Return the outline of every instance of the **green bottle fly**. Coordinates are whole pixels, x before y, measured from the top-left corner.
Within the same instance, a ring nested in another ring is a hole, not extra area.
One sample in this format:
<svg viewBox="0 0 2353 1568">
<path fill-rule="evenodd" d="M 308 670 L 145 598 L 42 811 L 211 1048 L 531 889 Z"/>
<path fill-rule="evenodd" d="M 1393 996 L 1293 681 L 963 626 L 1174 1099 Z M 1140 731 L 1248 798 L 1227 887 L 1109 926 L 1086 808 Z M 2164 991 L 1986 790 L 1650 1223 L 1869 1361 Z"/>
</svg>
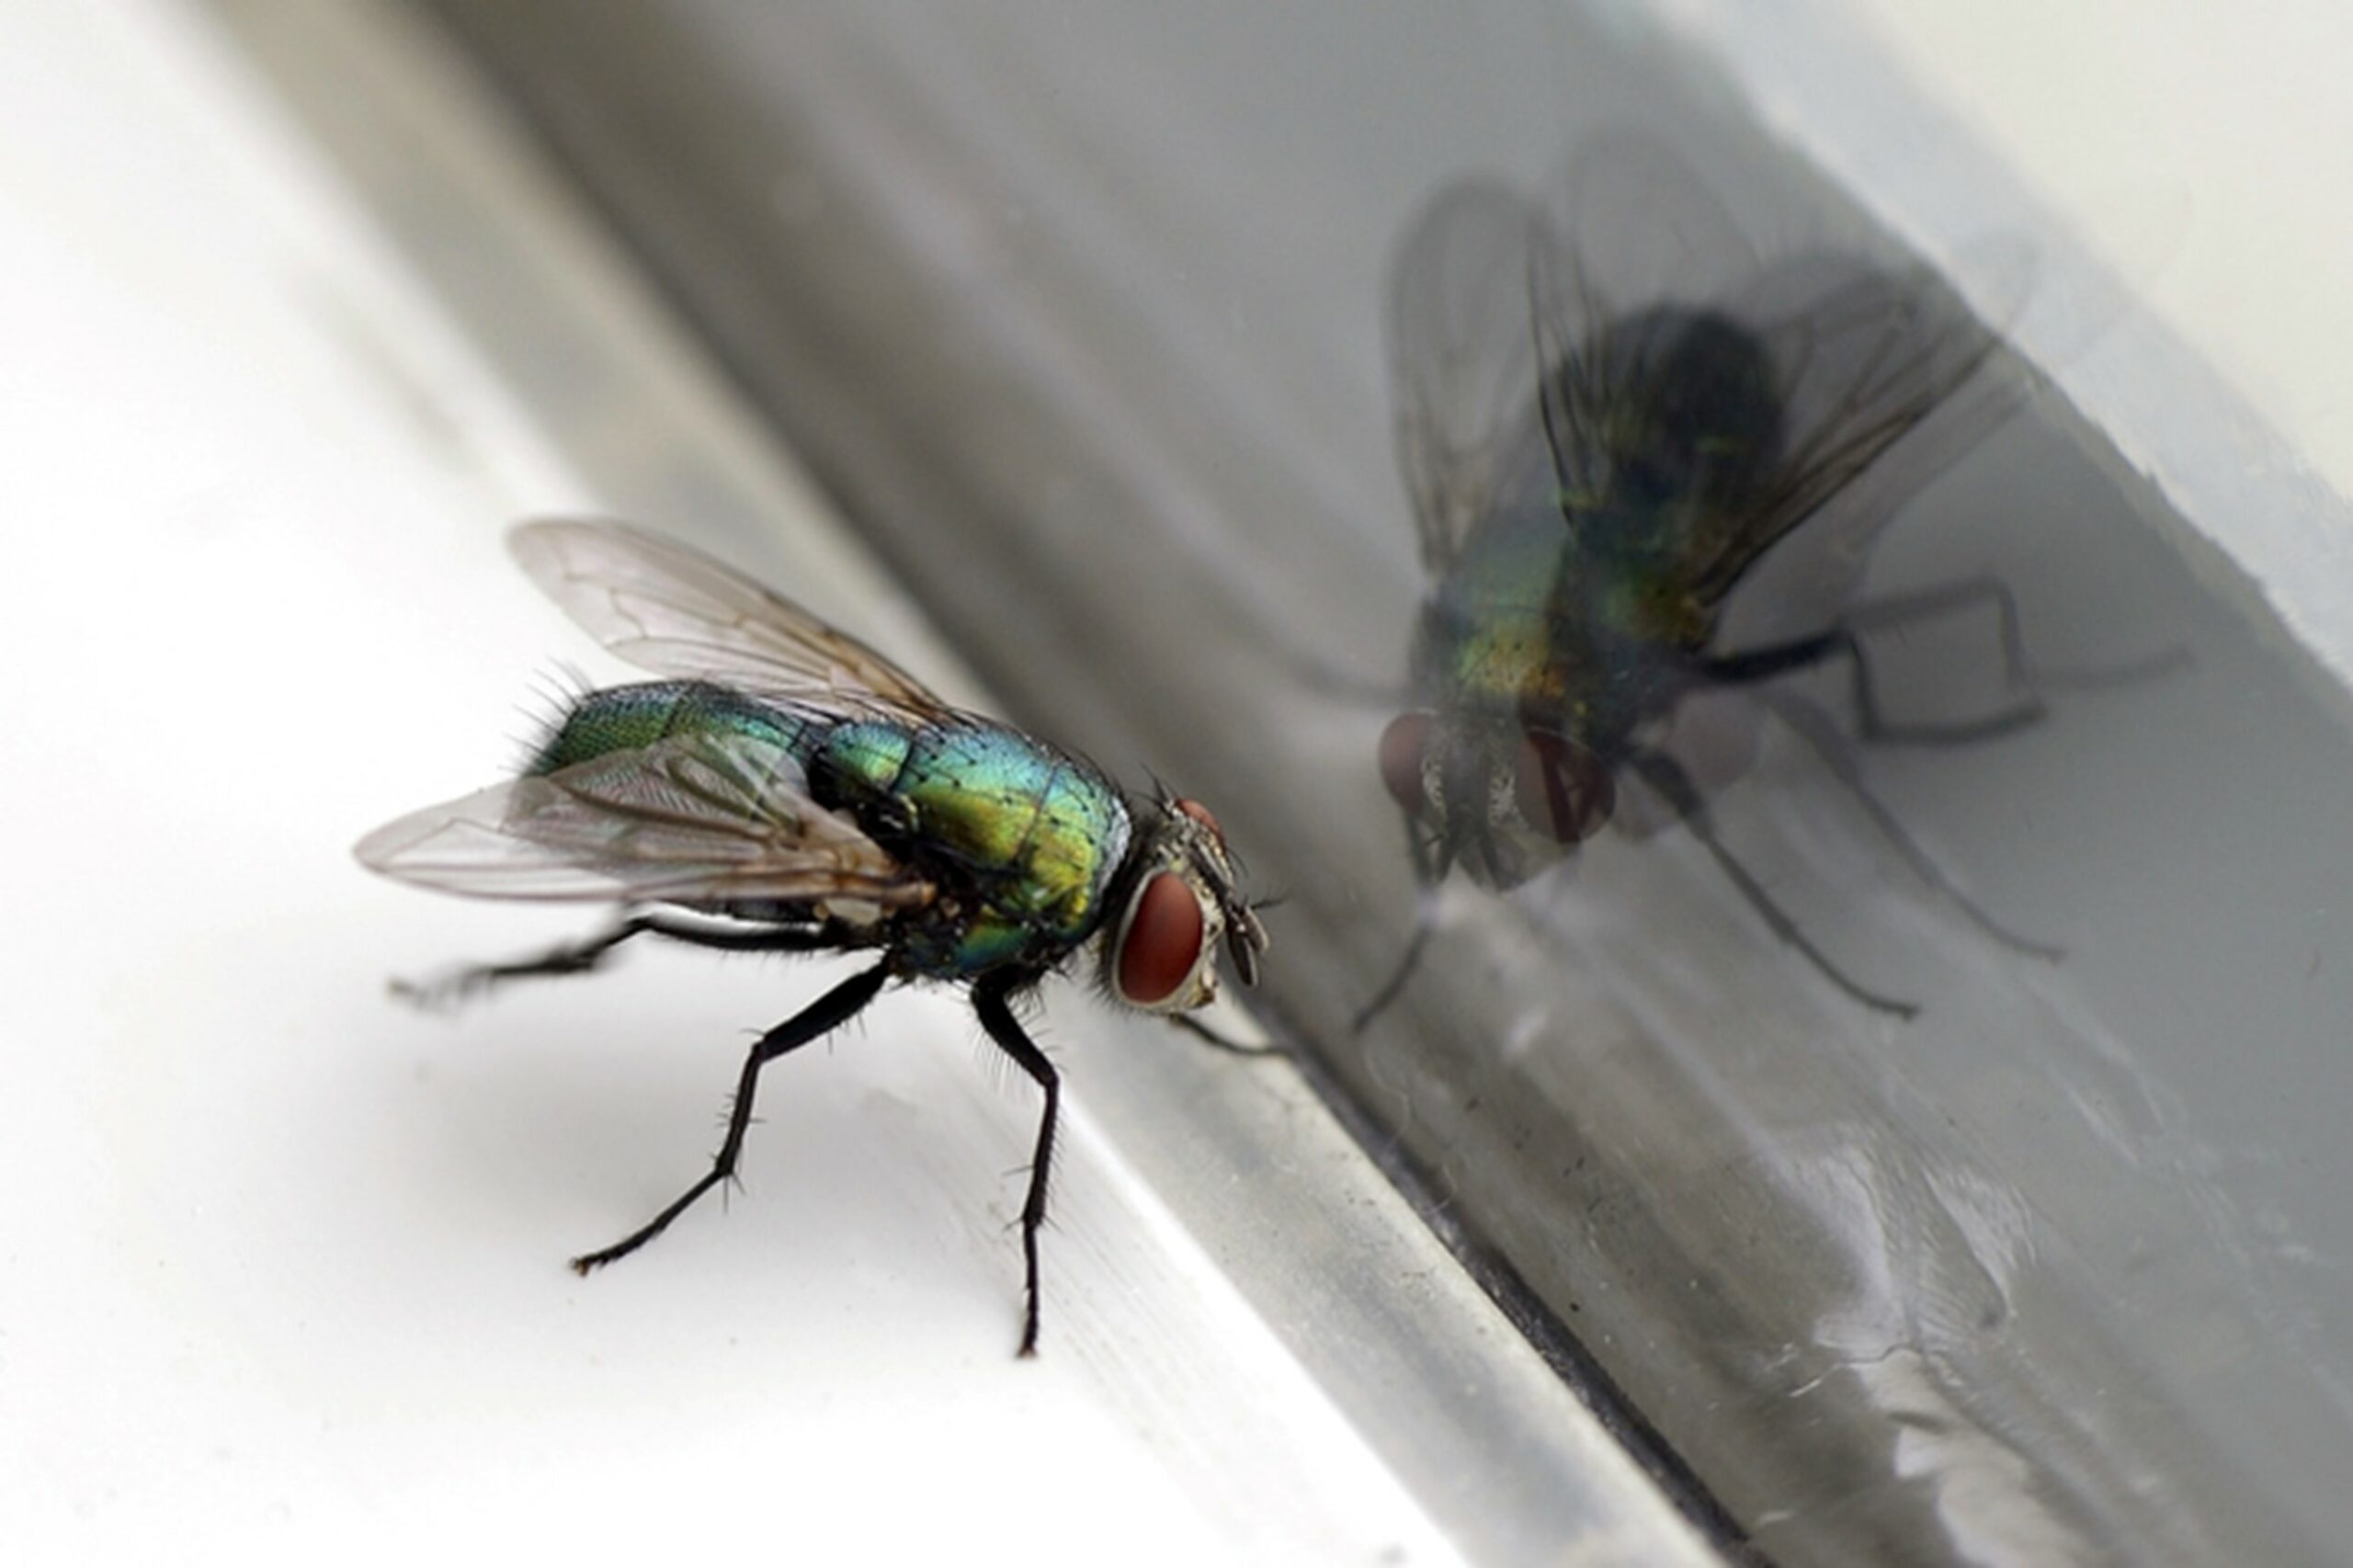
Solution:
<svg viewBox="0 0 2353 1568">
<path fill-rule="evenodd" d="M 2039 715 L 2039 701 L 1947 729 L 1886 724 L 1878 714 L 1861 643 L 1841 616 L 1872 533 L 1899 499 L 1964 449 L 1957 429 L 1901 472 L 1883 465 L 1891 448 L 1984 371 L 1996 339 L 1939 278 L 1830 253 L 1760 258 L 1714 197 L 1663 145 L 1630 136 L 1591 145 L 1547 204 L 1477 180 L 1449 187 L 1428 204 L 1398 247 L 1390 282 L 1390 348 L 1399 450 L 1428 581 L 1411 653 L 1412 702 L 1381 737 L 1382 782 L 1406 813 L 1415 870 L 1427 888 L 1458 869 L 1482 886 L 1508 889 L 1563 858 L 1613 819 L 1627 778 L 1694 833 L 1764 921 L 1846 993 L 1873 1008 L 1908 1015 L 1911 1006 L 1862 987 L 1807 939 L 1715 835 L 1699 778 L 1678 751 L 1678 710 L 1698 695 L 1752 688 L 1831 658 L 1850 660 L 1865 738 L 1945 741 L 1991 734 Z M 1723 631 L 1733 591 L 1800 533 L 1816 540 L 1812 607 L 1785 635 L 1728 648 Z M 1986 930 L 2030 952 L 1964 901 L 1868 796 L 1865 802 L 1908 858 Z M 2012 631 L 2007 594 L 1987 579 L 1922 598 L 1923 615 L 1992 598 Z M 1989 377 L 1950 426 L 1983 429 L 2018 395 Z M 1410 947 L 1358 1027 L 1400 993 L 1429 933 L 1427 899 Z"/>
<path fill-rule="evenodd" d="M 609 650 L 666 679 L 587 693 L 572 703 L 516 779 L 387 824 L 357 847 L 370 869 L 422 886 L 474 896 L 612 902 L 623 915 L 600 936 L 527 961 L 463 968 L 429 990 L 457 995 L 518 976 L 583 972 L 641 934 L 730 951 L 874 953 L 874 962 L 760 1039 L 743 1067 L 725 1139 L 710 1171 L 649 1222 L 613 1245 L 574 1260 L 583 1273 L 637 1249 L 734 1171 L 762 1065 L 847 1023 L 893 981 L 965 983 L 985 1032 L 1041 1088 L 1045 1100 L 1021 1222 L 1027 1279 L 1021 1353 L 1034 1351 L 1039 1329 L 1038 1254 L 1057 1117 L 1060 1077 L 1016 1017 L 1015 1001 L 1091 944 L 1108 996 L 1226 1043 L 1185 1016 L 1215 999 L 1219 952 L 1251 983 L 1267 937 L 1238 885 L 1222 830 L 1207 809 L 1187 799 L 1133 800 L 1086 762 L 1009 726 L 950 707 L 879 653 L 710 558 L 656 535 L 613 523 L 550 520 L 517 528 L 509 541 L 525 572 Z"/>
</svg>

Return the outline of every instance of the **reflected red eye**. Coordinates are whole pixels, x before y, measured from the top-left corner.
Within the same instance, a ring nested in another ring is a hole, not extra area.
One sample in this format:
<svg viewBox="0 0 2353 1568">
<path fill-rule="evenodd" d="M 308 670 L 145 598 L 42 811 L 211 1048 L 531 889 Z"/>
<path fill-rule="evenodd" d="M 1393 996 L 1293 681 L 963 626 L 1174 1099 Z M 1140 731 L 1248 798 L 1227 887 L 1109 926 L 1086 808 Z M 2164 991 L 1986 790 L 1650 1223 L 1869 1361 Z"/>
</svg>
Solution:
<svg viewBox="0 0 2353 1568">
<path fill-rule="evenodd" d="M 1609 770 L 1591 753 L 1550 732 L 1530 732 L 1523 735 L 1517 752 L 1514 780 L 1515 799 L 1523 822 L 1532 830 L 1563 844 L 1576 844 L 1589 837 L 1608 822 L 1615 804 L 1614 781 Z"/>
<path fill-rule="evenodd" d="M 1171 872 L 1159 872 L 1149 878 L 1134 901 L 1117 960 L 1116 983 L 1120 998 L 1138 1006 L 1154 1006 L 1168 1000 L 1188 981 L 1200 954 L 1205 921 L 1199 899 L 1182 877 Z"/>
<path fill-rule="evenodd" d="M 1378 744 L 1378 764 L 1384 788 L 1405 812 L 1417 818 L 1425 815 L 1428 805 L 1423 779 L 1423 761 L 1431 726 L 1430 715 L 1420 712 L 1406 712 L 1393 719 L 1385 728 Z"/>
</svg>

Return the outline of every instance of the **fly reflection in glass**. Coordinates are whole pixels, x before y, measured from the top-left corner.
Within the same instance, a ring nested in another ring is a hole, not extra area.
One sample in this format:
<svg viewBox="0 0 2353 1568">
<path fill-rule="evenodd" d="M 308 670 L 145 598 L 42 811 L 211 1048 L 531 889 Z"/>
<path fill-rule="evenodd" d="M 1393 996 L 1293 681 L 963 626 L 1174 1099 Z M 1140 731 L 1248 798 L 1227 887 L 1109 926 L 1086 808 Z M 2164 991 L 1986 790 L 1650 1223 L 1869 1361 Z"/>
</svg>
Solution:
<svg viewBox="0 0 2353 1568">
<path fill-rule="evenodd" d="M 1238 889 L 1222 832 L 1206 808 L 1185 799 L 1132 800 L 1085 761 L 1001 723 L 951 708 L 879 653 L 714 561 L 676 542 L 618 524 L 550 520 L 515 529 L 509 545 L 531 579 L 609 650 L 666 679 L 585 694 L 560 718 L 519 778 L 396 820 L 361 841 L 357 855 L 372 869 L 428 888 L 482 897 L 615 902 L 624 916 L 599 936 L 526 961 L 466 968 L 430 991 L 459 995 L 515 977 L 582 973 L 641 934 L 734 952 L 870 951 L 876 961 L 757 1040 L 743 1066 L 722 1143 L 709 1171 L 642 1228 L 573 1263 L 582 1274 L 637 1250 L 735 1170 L 762 1066 L 856 1017 L 889 983 L 927 980 L 966 984 L 985 1033 L 1042 1091 L 1044 1102 L 1020 1222 L 1026 1269 L 1021 1354 L 1033 1353 L 1039 1332 L 1038 1233 L 1044 1221 L 1059 1095 L 1058 1074 L 1016 1017 L 1016 1002 L 1091 942 L 1107 995 L 1227 1044 L 1185 1015 L 1214 999 L 1221 944 L 1245 984 L 1255 983 L 1267 933 Z"/>
<path fill-rule="evenodd" d="M 1498 185 L 1467 182 L 1442 191 L 1407 233 L 1392 270 L 1390 339 L 1399 449 L 1429 581 L 1410 657 L 1414 705 L 1387 726 L 1378 752 L 1383 784 L 1406 812 L 1416 871 L 1427 889 L 1457 869 L 1489 888 L 1512 888 L 1636 806 L 1689 827 L 1764 923 L 1852 998 L 1907 1017 L 1912 1006 L 1863 986 L 1810 941 L 1718 836 L 1705 798 L 1727 773 L 1694 715 L 1711 694 L 1754 692 L 1825 756 L 1909 860 L 1989 931 L 2026 949 L 1965 903 L 1867 791 L 1821 710 L 1764 683 L 1830 659 L 1848 662 L 1863 738 L 1923 744 L 1984 738 L 2040 713 L 2030 696 L 1976 722 L 1940 727 L 1892 723 L 1880 710 L 1850 597 L 1873 528 L 2018 398 L 2018 385 L 1987 371 L 1995 338 L 1936 278 L 1824 253 L 1762 260 L 1713 196 L 1664 147 L 1624 138 L 1597 145 L 1574 165 L 1551 211 Z M 1989 604 L 1999 613 L 2013 688 L 2027 680 L 2014 612 L 2002 585 L 1985 578 L 1877 608 L 1880 622 Z M 1732 599 L 1768 557 L 1804 556 L 1799 573 L 1778 572 L 1774 606 L 1730 631 Z M 1358 1027 L 1400 993 L 1429 933 L 1428 898 L 1411 947 Z"/>
</svg>

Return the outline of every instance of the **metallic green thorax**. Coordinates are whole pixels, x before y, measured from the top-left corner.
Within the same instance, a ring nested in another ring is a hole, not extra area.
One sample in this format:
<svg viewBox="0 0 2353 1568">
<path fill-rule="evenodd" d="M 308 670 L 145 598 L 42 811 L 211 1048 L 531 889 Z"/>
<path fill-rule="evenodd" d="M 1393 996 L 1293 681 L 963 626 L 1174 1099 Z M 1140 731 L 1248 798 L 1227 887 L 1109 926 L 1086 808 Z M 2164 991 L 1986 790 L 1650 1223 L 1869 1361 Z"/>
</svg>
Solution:
<svg viewBox="0 0 2353 1568">
<path fill-rule="evenodd" d="M 1669 675 L 1672 653 L 1704 644 L 1712 617 L 1677 591 L 1674 572 L 1608 548 L 1610 528 L 1567 528 L 1557 510 L 1531 507 L 1484 518 L 1469 538 L 1452 573 L 1438 585 L 1425 612 L 1415 675 L 1421 689 L 1444 691 L 1454 710 L 1517 722 L 1531 719 L 1590 744 L 1608 745 L 1624 734 L 1654 699 L 1653 684 Z"/>
<path fill-rule="evenodd" d="M 824 733 L 811 770 L 819 800 L 846 805 L 878 840 L 949 881 L 949 896 L 938 919 L 909 934 L 907 959 L 922 973 L 963 977 L 1026 960 L 1060 956 L 1095 932 L 1104 917 L 1106 894 L 1125 857 L 1132 832 L 1128 807 L 1116 788 L 1092 768 L 1013 730 L 961 717 L 918 729 L 882 719 L 843 722 Z"/>
<path fill-rule="evenodd" d="M 698 683 L 665 682 L 615 688 L 583 697 L 528 769 L 537 774 L 701 726 L 773 738 L 802 762 L 812 799 L 853 816 L 863 831 L 940 890 L 932 903 L 893 915 L 870 939 L 893 943 L 907 973 L 964 980 L 1008 965 L 1050 965 L 1097 931 L 1134 834 L 1129 808 L 1117 788 L 1089 766 L 1013 730 L 962 714 L 926 724 L 889 715 L 845 719 L 781 709 L 738 692 Z"/>
</svg>

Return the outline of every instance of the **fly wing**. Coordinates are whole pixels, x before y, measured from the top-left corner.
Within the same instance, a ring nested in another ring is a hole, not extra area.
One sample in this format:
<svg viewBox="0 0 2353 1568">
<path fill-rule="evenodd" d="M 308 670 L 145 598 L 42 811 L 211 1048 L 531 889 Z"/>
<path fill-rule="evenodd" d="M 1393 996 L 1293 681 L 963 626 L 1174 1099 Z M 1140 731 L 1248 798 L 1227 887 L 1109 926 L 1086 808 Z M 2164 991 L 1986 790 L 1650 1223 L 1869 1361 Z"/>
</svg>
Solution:
<svg viewBox="0 0 2353 1568">
<path fill-rule="evenodd" d="M 1961 259 L 1984 313 L 1975 313 L 1953 286 L 1926 267 L 1866 258 L 1873 244 L 1858 235 L 1858 254 L 1802 253 L 1765 260 L 1729 210 L 1666 143 L 1637 132 L 1588 141 L 1547 200 L 1559 237 L 1531 246 L 1532 299 L 1544 363 L 1555 368 L 1537 413 L 1557 494 L 1572 498 L 1598 487 L 1584 468 L 1613 450 L 1612 415 L 1656 400 L 1641 381 L 1655 369 L 1636 338 L 1657 307 L 1717 314 L 1751 337 L 1768 358 L 1781 432 L 1779 450 L 1758 483 L 1734 506 L 1698 507 L 1651 520 L 1669 536 L 1649 541 L 1674 560 L 1700 603 L 1720 604 L 1773 546 L 1806 524 L 1808 563 L 1787 577 L 1814 579 L 1787 611 L 1811 631 L 1857 585 L 1871 537 L 1908 497 L 2016 409 L 2032 389 L 2025 373 L 1995 365 L 1998 324 L 2021 311 L 2034 269 L 2023 244 L 1990 242 Z"/>
<path fill-rule="evenodd" d="M 1500 185 L 1469 180 L 1442 189 L 1409 228 L 1391 267 L 1389 342 L 1400 466 L 1414 506 L 1426 570 L 1440 575 L 1451 565 L 1463 536 L 1483 518 L 1529 505 L 1552 507 L 1595 485 L 1587 460 L 1609 449 L 1604 423 L 1629 402 L 1618 381 L 1632 363 L 1611 344 L 1612 325 L 1629 312 L 1656 304 L 1711 302 L 1756 269 L 1756 255 L 1727 210 L 1665 144 L 1640 134 L 1597 137 L 1566 167 L 1540 207 Z"/>
<path fill-rule="evenodd" d="M 672 676 L 718 681 L 777 699 L 832 708 L 876 707 L 911 717 L 931 720 L 949 711 L 939 698 L 877 651 L 697 550 L 659 535 L 608 520 L 551 519 L 521 525 L 508 534 L 509 551 L 536 584 L 608 650 L 643 668 Z"/>
<path fill-rule="evenodd" d="M 1649 357 L 1624 338 L 1646 312 L 1661 307 L 1692 310 L 1712 308 L 1758 267 L 1757 252 L 1722 201 L 1666 143 L 1646 134 L 1627 131 L 1593 137 L 1568 161 L 1548 193 L 1542 239 L 1530 249 L 1530 308 L 1547 375 L 1534 411 L 1542 473 L 1574 521 L 1577 497 L 1598 493 L 1608 483 L 1604 459 L 1621 444 L 1615 426 L 1626 411 L 1648 403 Z"/>
<path fill-rule="evenodd" d="M 1786 430 L 1782 450 L 1767 481 L 1745 506 L 1719 519 L 1718 537 L 1696 549 L 1697 591 L 1711 602 L 1721 599 L 1766 550 L 1803 524 L 1851 587 L 1871 537 L 1911 494 L 1977 442 L 2030 395 L 2033 381 L 2013 359 L 1995 363 L 1999 336 L 1947 282 L 1925 267 L 1886 268 L 1850 256 L 1811 255 L 1787 258 L 1765 269 L 1728 305 L 1728 312 L 1756 333 L 1773 359 Z M 1992 318 L 2005 320 L 2022 305 L 2032 270 L 2022 246 L 1985 246 L 1971 260 Z"/>
<path fill-rule="evenodd" d="M 1758 270 L 1759 254 L 1728 208 L 1666 142 L 1642 132 L 1618 132 L 1588 138 L 1552 183 L 1547 194 L 1545 224 L 1552 243 L 1535 251 L 1535 293 L 1551 363 L 1571 355 L 1607 364 L 1613 357 L 1592 351 L 1616 319 L 1655 305 L 1709 306 L 1719 302 Z"/>
<path fill-rule="evenodd" d="M 1388 284 L 1388 342 L 1397 459 L 1414 511 L 1426 571 L 1438 577 L 1449 568 L 1462 538 L 1475 523 L 1505 504 L 1501 486 L 1528 466 L 1518 452 L 1531 434 L 1527 416 L 1537 394 L 1536 336 L 1530 297 L 1530 246 L 1550 244 L 1541 217 L 1516 193 L 1493 182 L 1467 181 L 1445 187 L 1423 209 L 1394 252 Z"/>
<path fill-rule="evenodd" d="M 699 733 L 672 736 L 646 747 L 608 754 L 549 774 L 527 776 L 398 819 L 368 835 L 355 849 L 363 865 L 404 881 L 472 896 L 528 900 L 631 902 L 744 900 L 813 903 L 831 900 L 897 908 L 928 902 L 934 891 L 845 818 L 809 799 L 800 764 L 784 746 L 738 734 Z"/>
</svg>

